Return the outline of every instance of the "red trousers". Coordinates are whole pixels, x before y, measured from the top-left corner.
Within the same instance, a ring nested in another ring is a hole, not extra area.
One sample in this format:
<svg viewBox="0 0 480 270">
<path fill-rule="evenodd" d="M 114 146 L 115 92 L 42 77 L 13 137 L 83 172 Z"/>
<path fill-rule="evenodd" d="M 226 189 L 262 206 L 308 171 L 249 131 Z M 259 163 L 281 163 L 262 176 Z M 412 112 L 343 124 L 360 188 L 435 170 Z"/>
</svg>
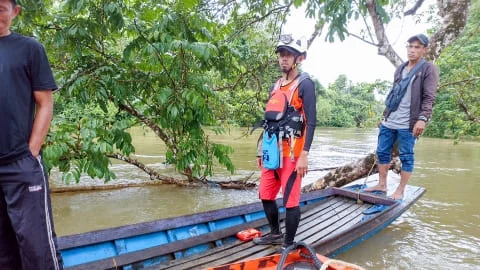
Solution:
<svg viewBox="0 0 480 270">
<path fill-rule="evenodd" d="M 281 187 L 284 199 L 284 206 L 287 208 L 295 207 L 299 205 L 301 188 L 301 177 L 296 175 L 295 169 L 298 158 L 295 158 L 293 162 L 290 157 L 283 157 L 283 167 L 275 170 L 269 170 L 262 167 L 259 191 L 259 196 L 261 200 L 275 200 Z"/>
</svg>

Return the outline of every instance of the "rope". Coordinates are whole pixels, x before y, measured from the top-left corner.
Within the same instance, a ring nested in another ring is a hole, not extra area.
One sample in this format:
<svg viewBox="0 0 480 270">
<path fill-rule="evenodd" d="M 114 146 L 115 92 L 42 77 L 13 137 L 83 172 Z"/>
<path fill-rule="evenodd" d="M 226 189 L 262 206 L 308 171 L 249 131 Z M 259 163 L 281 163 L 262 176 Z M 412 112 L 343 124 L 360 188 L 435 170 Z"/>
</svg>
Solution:
<svg viewBox="0 0 480 270">
<path fill-rule="evenodd" d="M 310 254 L 302 254 L 302 256 L 313 261 L 316 267 L 319 269 L 323 266 L 321 262 L 316 255 L 316 253 L 313 249 L 313 248 L 303 242 L 297 242 L 287 247 L 282 253 L 281 258 L 277 266 L 277 270 L 282 270 L 284 266 L 284 264 L 290 252 L 300 247 L 301 247 L 305 248 L 308 252 Z"/>
<path fill-rule="evenodd" d="M 366 187 L 366 185 L 368 178 L 371 174 L 371 173 L 377 162 L 377 156 L 375 151 L 374 156 L 374 160 L 370 169 L 366 177 L 362 186 L 365 187 Z M 363 202 L 364 201 L 360 200 L 360 193 L 362 189 L 360 188 L 357 193 L 357 204 L 363 204 Z"/>
<path fill-rule="evenodd" d="M 331 259 L 327 259 L 329 260 L 325 261 L 320 269 L 321 270 L 325 270 L 332 264 L 336 264 L 342 266 L 348 267 L 357 270 L 365 270 L 365 269 L 357 265 L 343 261 L 339 260 Z"/>
<path fill-rule="evenodd" d="M 115 258 L 112 258 L 114 265 L 114 269 L 118 269 L 118 266 L 116 261 Z"/>
<path fill-rule="evenodd" d="M 317 171 L 333 170 L 339 168 L 339 166 L 335 166 L 337 167 L 333 167 L 319 168 L 309 169 L 308 172 Z"/>
</svg>

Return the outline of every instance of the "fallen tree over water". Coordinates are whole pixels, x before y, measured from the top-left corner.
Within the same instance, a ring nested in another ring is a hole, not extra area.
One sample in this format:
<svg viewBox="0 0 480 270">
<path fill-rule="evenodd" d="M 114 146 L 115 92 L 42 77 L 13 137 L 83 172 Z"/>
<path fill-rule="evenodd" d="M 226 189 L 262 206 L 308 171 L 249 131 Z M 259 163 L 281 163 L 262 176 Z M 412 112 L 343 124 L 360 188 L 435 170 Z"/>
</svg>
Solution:
<svg viewBox="0 0 480 270">
<path fill-rule="evenodd" d="M 168 184 L 183 187 L 209 187 L 227 189 L 247 190 L 257 188 L 259 179 L 254 177 L 254 172 L 237 180 L 221 181 L 212 181 L 204 177 L 198 178 L 193 181 L 162 175 L 157 171 L 134 159 L 121 156 L 114 157 L 124 161 L 141 169 L 150 175 L 151 181 L 146 181 L 130 183 L 94 185 L 86 186 L 74 186 L 54 187 L 50 188 L 52 193 L 78 192 L 85 192 L 103 190 L 109 190 L 136 187 L 155 186 Z M 376 157 L 374 153 L 370 153 L 365 157 L 339 167 L 335 167 L 314 169 L 311 171 L 323 171 L 328 170 L 329 172 L 311 184 L 307 185 L 302 188 L 302 192 L 309 192 L 330 187 L 339 187 L 378 172 L 376 161 Z M 401 167 L 401 163 L 398 157 L 398 152 L 394 152 L 390 168 L 396 173 L 400 173 Z"/>
<path fill-rule="evenodd" d="M 366 177 L 370 175 L 378 172 L 377 165 L 377 161 L 375 153 L 371 153 L 365 157 L 351 163 L 347 164 L 329 172 L 324 176 L 313 183 L 305 186 L 302 188 L 302 192 L 310 192 L 315 190 L 324 189 L 330 187 L 340 187 L 359 179 Z M 390 169 L 399 174 L 401 170 L 401 163 L 397 155 L 393 157 L 390 165 Z"/>
</svg>

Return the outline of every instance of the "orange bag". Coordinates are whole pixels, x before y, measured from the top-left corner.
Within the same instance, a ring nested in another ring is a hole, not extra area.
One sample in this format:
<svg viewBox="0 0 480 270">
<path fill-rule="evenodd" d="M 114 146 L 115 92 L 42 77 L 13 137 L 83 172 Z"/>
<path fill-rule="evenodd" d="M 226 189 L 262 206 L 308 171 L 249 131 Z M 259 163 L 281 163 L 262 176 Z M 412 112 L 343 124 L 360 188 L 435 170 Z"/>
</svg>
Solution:
<svg viewBox="0 0 480 270">
<path fill-rule="evenodd" d="M 245 242 L 248 241 L 252 240 L 253 238 L 260 237 L 262 233 L 256 229 L 255 228 L 251 228 L 249 229 L 248 229 L 238 232 L 236 235 L 240 240 Z"/>
</svg>

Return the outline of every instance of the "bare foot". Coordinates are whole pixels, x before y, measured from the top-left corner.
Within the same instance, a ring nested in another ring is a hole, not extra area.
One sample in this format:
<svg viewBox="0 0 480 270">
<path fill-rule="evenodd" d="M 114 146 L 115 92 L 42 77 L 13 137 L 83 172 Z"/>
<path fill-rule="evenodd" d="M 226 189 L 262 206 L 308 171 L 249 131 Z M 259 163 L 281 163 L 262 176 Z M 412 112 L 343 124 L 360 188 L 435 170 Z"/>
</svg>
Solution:
<svg viewBox="0 0 480 270">
<path fill-rule="evenodd" d="M 367 188 L 364 189 L 364 192 L 368 192 L 377 191 L 386 192 L 386 186 L 378 184 L 377 185 Z"/>
<path fill-rule="evenodd" d="M 403 190 L 399 190 L 397 189 L 390 197 L 394 200 L 399 200 L 403 199 Z"/>
</svg>

